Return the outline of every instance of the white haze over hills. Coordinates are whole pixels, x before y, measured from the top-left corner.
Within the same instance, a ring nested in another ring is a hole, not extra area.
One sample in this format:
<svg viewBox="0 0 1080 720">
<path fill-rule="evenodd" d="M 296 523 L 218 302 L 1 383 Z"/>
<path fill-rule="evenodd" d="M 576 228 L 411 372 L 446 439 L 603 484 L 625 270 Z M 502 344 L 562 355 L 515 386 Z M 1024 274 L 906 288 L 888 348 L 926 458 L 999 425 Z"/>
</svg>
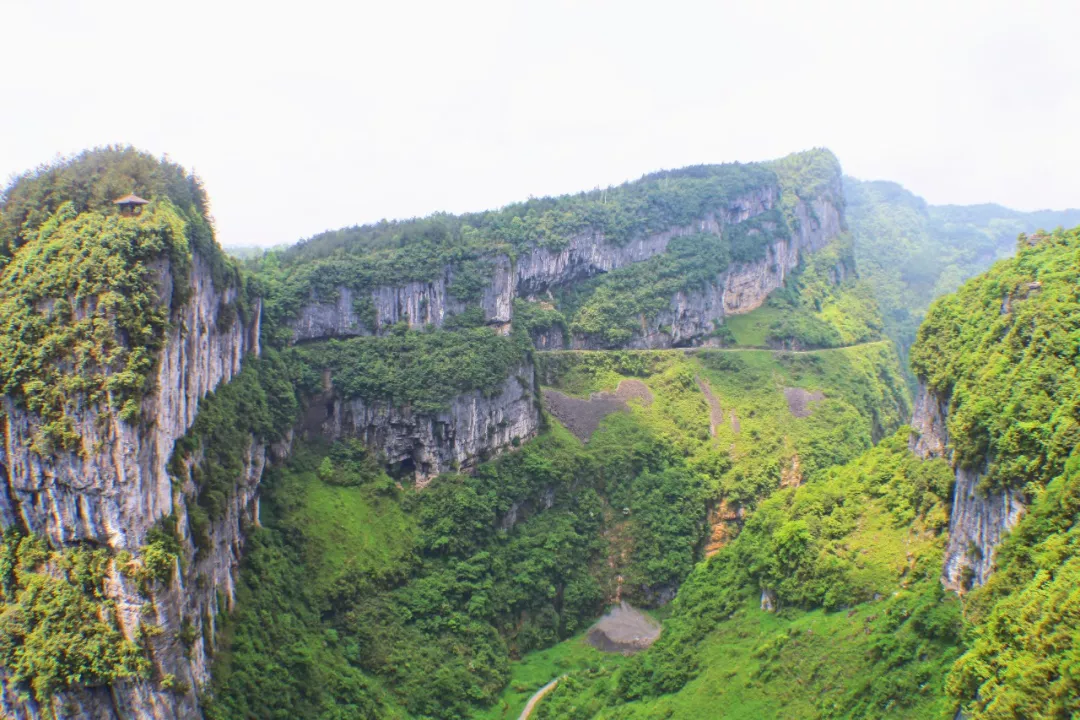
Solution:
<svg viewBox="0 0 1080 720">
<path fill-rule="evenodd" d="M 51 157 L 106 143 L 125 143 L 170 156 L 202 176 L 214 201 L 219 237 L 227 245 L 287 244 L 325 229 L 389 218 L 493 208 L 535 194 L 555 194 L 622 182 L 652 170 L 706 162 L 762 160 L 818 145 L 834 150 L 850 176 L 898 181 L 934 204 L 995 202 L 1023 210 L 1080 206 L 1080 133 L 1080 54 L 1074 50 L 1080 7 L 1076 2 L 668 2 L 209 2 L 106 4 L 56 0 L 8 0 L 1 11 L 9 72 L 0 72 L 0 175 L 19 173 Z"/>
</svg>

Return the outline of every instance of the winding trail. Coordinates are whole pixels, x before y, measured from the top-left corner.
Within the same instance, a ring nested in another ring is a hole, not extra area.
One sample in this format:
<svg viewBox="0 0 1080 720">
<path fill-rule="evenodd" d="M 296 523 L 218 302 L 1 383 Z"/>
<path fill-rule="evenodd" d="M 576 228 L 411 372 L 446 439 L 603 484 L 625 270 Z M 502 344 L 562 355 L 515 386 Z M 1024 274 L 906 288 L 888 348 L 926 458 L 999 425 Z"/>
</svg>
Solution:
<svg viewBox="0 0 1080 720">
<path fill-rule="evenodd" d="M 710 410 L 710 433 L 712 437 L 716 437 L 718 428 L 723 425 L 724 419 L 724 415 L 722 407 L 717 399 L 713 394 L 710 386 L 707 381 L 703 379 L 699 376 L 695 376 L 695 380 L 699 388 L 704 395 L 708 403 Z"/>
<path fill-rule="evenodd" d="M 533 694 L 519 716 L 518 720 L 528 720 L 528 719 L 538 703 L 549 693 L 554 690 L 557 684 L 567 676 L 565 674 L 554 679 Z"/>
</svg>

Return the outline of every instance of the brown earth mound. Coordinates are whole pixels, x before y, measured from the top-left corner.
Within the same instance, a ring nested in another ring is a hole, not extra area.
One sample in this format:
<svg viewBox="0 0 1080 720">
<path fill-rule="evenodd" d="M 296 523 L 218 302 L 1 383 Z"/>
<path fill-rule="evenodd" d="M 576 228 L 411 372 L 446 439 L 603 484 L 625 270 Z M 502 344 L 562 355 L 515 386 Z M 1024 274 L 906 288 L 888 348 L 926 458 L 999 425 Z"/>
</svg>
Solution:
<svg viewBox="0 0 1080 720">
<path fill-rule="evenodd" d="M 652 645 L 661 633 L 661 626 L 657 621 L 622 601 L 618 606 L 614 607 L 588 631 L 587 640 L 591 645 L 604 652 L 620 652 L 624 654 L 632 654 L 645 649 Z"/>
<path fill-rule="evenodd" d="M 790 411 L 795 417 L 800 418 L 809 417 L 812 413 L 812 408 L 808 407 L 810 402 L 819 401 L 825 399 L 824 393 L 817 391 L 812 393 L 805 389 L 801 388 L 785 388 L 784 393 Z"/>
<path fill-rule="evenodd" d="M 653 396 L 647 386 L 639 380 L 622 380 L 614 393 L 593 393 L 589 399 L 574 398 L 551 388 L 542 389 L 546 409 L 583 442 L 587 442 L 603 418 L 615 412 L 628 410 L 627 401 L 636 398 L 645 408 L 653 402 Z"/>
</svg>

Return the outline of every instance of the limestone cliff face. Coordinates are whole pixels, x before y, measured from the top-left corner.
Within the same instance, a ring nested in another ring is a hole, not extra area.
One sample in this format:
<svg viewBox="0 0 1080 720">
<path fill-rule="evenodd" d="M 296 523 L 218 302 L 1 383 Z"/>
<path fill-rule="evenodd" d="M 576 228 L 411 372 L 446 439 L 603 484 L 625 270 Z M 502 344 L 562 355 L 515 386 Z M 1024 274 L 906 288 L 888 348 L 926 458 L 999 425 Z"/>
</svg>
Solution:
<svg viewBox="0 0 1080 720">
<path fill-rule="evenodd" d="M 942 582 L 952 590 L 965 590 L 969 580 L 974 585 L 982 585 L 993 571 L 995 550 L 1004 537 L 1018 522 L 1024 510 L 1022 499 L 1017 492 L 1006 490 L 985 493 L 979 490 L 980 471 L 956 467 L 953 503 L 950 519 L 948 543 L 944 560 Z M 911 426 L 916 430 L 909 442 L 912 451 L 924 458 L 939 457 L 951 460 L 946 426 L 948 401 L 934 394 L 920 382 Z"/>
<path fill-rule="evenodd" d="M 428 416 L 383 403 L 335 398 L 313 403 L 307 426 L 331 437 L 356 436 L 386 456 L 387 461 L 413 467 L 420 482 L 452 468 L 468 469 L 484 457 L 498 453 L 516 438 L 524 439 L 534 434 L 539 421 L 530 399 L 519 394 L 511 377 L 497 396 L 486 398 L 474 393 L 457 398 L 449 412 Z M 664 252 L 673 238 L 701 232 L 721 234 L 725 228 L 773 210 L 779 201 L 779 187 L 763 186 L 687 225 L 640 237 L 623 245 L 609 243 L 602 232 L 591 230 L 570 237 L 561 249 L 534 248 L 511 260 L 503 254 L 492 259 L 490 281 L 479 301 L 487 323 L 505 329 L 511 320 L 514 297 L 533 299 L 545 296 L 551 289 L 646 260 Z M 769 293 L 782 286 L 788 274 L 798 265 L 801 254 L 822 248 L 842 231 L 840 178 L 817 198 L 799 202 L 794 210 L 796 221 L 792 237 L 773 243 L 760 261 L 733 265 L 706 288 L 672 297 L 670 310 L 643 324 L 642 333 L 629 343 L 630 347 L 647 348 L 700 344 L 726 315 L 748 312 L 762 304 Z M 341 287 L 334 302 L 311 302 L 292 324 L 294 341 L 379 333 L 402 320 L 413 326 L 440 326 L 467 306 L 450 294 L 454 271 L 449 267 L 435 280 L 375 289 L 360 299 L 349 288 Z M 600 347 L 586 337 L 566 338 L 560 327 L 534 333 L 534 341 L 539 349 Z"/>
<path fill-rule="evenodd" d="M 710 213 L 696 222 L 639 238 L 624 245 L 609 244 L 602 232 L 590 231 L 571 237 L 565 247 L 557 251 L 546 248 L 536 248 L 518 258 L 515 275 L 517 295 L 524 297 L 534 297 L 554 286 L 580 280 L 648 259 L 665 251 L 671 239 L 701 232 L 718 233 L 725 227 L 756 216 L 772 208 L 778 200 L 777 187 L 763 187 L 737 199 L 729 207 Z"/>
<path fill-rule="evenodd" d="M 166 468 L 175 440 L 183 435 L 195 419 L 199 399 L 239 371 L 244 354 L 258 352 L 258 307 L 250 324 L 233 322 L 224 328 L 217 318 L 223 306 L 236 301 L 236 289 L 218 291 L 213 287 L 208 266 L 195 255 L 191 276 L 191 298 L 175 317 L 160 355 L 153 390 L 142 399 L 142 421 L 130 424 L 95 407 L 82 408 L 72 413 L 82 443 L 76 450 L 43 457 L 29 450 L 38 425 L 36 417 L 17 407 L 10 397 L 2 398 L 5 421 L 1 461 L 6 472 L 7 493 L 0 493 L 0 516 L 6 524 L 19 523 L 29 531 L 46 535 L 57 546 L 86 539 L 118 549 L 139 547 L 149 527 L 173 510 L 171 483 Z M 172 277 L 165 265 L 159 269 L 159 290 L 163 304 L 170 304 L 173 292 Z"/>
<path fill-rule="evenodd" d="M 640 349 L 676 347 L 707 342 L 707 337 L 726 316 L 747 313 L 761 306 L 769 293 L 783 286 L 787 277 L 798 265 L 802 254 L 820 250 L 843 231 L 843 221 L 839 203 L 840 191 L 839 187 L 809 203 L 800 201 L 795 210 L 797 228 L 789 239 L 775 242 L 767 248 L 765 257 L 755 262 L 734 264 L 716 277 L 715 281 L 698 290 L 678 293 L 671 300 L 670 307 L 643 324 L 643 332 L 630 342 L 630 347 Z M 587 349 L 604 347 L 586 336 L 573 339 L 574 348 Z"/>
<path fill-rule="evenodd" d="M 645 260 L 664 252 L 673 238 L 700 232 L 720 233 L 724 227 L 749 219 L 773 208 L 778 200 L 778 187 L 767 186 L 748 193 L 725 208 L 711 213 L 691 224 L 644 236 L 621 245 L 608 242 L 603 232 L 591 230 L 570 237 L 562 249 L 536 248 L 523 253 L 513 262 L 503 254 L 491 259 L 490 280 L 479 300 L 486 321 L 493 325 L 503 325 L 511 321 L 513 298 L 520 297 L 534 298 L 557 286 L 581 280 Z M 448 266 L 438 278 L 425 282 L 413 282 L 398 286 L 379 287 L 361 296 L 345 286 L 338 288 L 336 299 L 328 301 L 314 299 L 300 310 L 292 324 L 294 342 L 333 337 L 380 334 L 399 321 L 407 321 L 411 327 L 442 326 L 447 319 L 465 310 L 469 306 L 450 294 L 454 273 Z"/>
<path fill-rule="evenodd" d="M 190 276 L 190 295 L 186 304 L 175 311 L 165 345 L 159 356 L 153 388 L 142 401 L 142 420 L 131 425 L 96 407 L 80 409 L 75 415 L 82 447 L 43 458 L 28 449 L 38 421 L 4 397 L 3 442 L 0 446 L 0 517 L 5 525 L 16 524 L 47 537 L 57 546 L 79 542 L 135 551 L 143 544 L 148 529 L 164 516 L 175 513 L 179 530 L 188 530 L 185 495 L 195 496 L 189 469 L 177 492 L 166 468 L 176 442 L 193 424 L 200 398 L 238 373 L 245 355 L 259 352 L 258 307 L 247 324 L 219 317 L 222 309 L 236 300 L 236 289 L 215 289 L 208 266 L 196 254 Z M 115 601 L 121 628 L 133 640 L 142 623 L 160 627 L 162 632 L 151 639 L 155 679 L 61 693 L 54 699 L 52 711 L 56 717 L 107 719 L 131 718 L 178 719 L 199 716 L 197 691 L 209 678 L 209 643 L 220 599 L 231 606 L 244 526 L 257 521 L 256 489 L 270 450 L 252 440 L 243 474 L 223 516 L 210 528 L 210 545 L 196 554 L 192 538 L 184 537 L 187 558 L 195 558 L 182 573 L 179 563 L 169 584 L 155 582 L 148 598 L 114 568 L 107 582 L 107 594 Z M 0 696 L 0 715 L 35 720 L 44 712 L 35 702 L 17 696 L 5 687 Z M 174 290 L 168 265 L 158 266 L 158 290 L 163 304 L 170 304 Z M 159 681 L 171 674 L 188 690 L 165 690 Z M 179 638 L 185 625 L 197 630 L 190 649 Z M 151 615 L 142 611 L 151 602 Z"/>
<path fill-rule="evenodd" d="M 414 469 L 418 485 L 423 486 L 436 475 L 452 470 L 468 471 L 483 460 L 496 455 L 534 436 L 540 427 L 533 366 L 524 364 L 512 372 L 496 393 L 488 395 L 475 391 L 454 397 L 448 409 L 437 413 L 418 413 L 407 407 L 397 407 L 381 401 L 371 402 L 360 399 L 340 399 L 329 390 L 327 401 L 313 406 L 323 408 L 322 416 L 309 414 L 307 427 L 333 439 L 353 437 L 384 453 L 387 462 Z"/>
<path fill-rule="evenodd" d="M 336 301 L 313 300 L 302 308 L 292 324 L 294 342 L 325 338 L 381 334 L 398 322 L 406 322 L 410 327 L 419 328 L 429 325 L 441 327 L 447 319 L 464 311 L 469 305 L 452 295 L 454 271 L 447 266 L 435 280 L 410 282 L 397 286 L 381 286 L 362 295 L 345 286 L 338 288 Z M 503 254 L 491 259 L 491 282 L 483 291 L 479 301 L 486 321 L 492 324 L 507 324 L 511 319 L 514 285 L 510 259 Z"/>
</svg>

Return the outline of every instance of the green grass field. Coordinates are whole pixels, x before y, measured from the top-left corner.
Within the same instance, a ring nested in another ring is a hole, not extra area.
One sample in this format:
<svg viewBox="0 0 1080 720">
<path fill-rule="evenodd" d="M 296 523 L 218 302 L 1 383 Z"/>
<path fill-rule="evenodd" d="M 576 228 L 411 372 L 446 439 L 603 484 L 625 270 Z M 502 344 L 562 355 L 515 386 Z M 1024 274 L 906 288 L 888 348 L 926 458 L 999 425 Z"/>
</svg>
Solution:
<svg viewBox="0 0 1080 720">
<path fill-rule="evenodd" d="M 374 571 L 398 565 L 411 548 L 410 531 L 413 523 L 396 500 L 379 496 L 369 488 L 333 486 L 319 480 L 314 473 L 305 473 L 303 479 L 303 503 L 296 515 L 297 521 L 304 524 L 313 541 L 318 542 L 324 553 L 323 560 L 328 566 L 341 567 L 349 560 L 364 570 Z"/>
<path fill-rule="evenodd" d="M 747 347 L 765 347 L 767 343 L 767 338 L 770 325 L 785 316 L 790 310 L 766 304 L 748 313 L 740 315 L 732 315 L 724 318 L 724 323 L 730 330 L 735 339 L 738 346 Z"/>
</svg>

